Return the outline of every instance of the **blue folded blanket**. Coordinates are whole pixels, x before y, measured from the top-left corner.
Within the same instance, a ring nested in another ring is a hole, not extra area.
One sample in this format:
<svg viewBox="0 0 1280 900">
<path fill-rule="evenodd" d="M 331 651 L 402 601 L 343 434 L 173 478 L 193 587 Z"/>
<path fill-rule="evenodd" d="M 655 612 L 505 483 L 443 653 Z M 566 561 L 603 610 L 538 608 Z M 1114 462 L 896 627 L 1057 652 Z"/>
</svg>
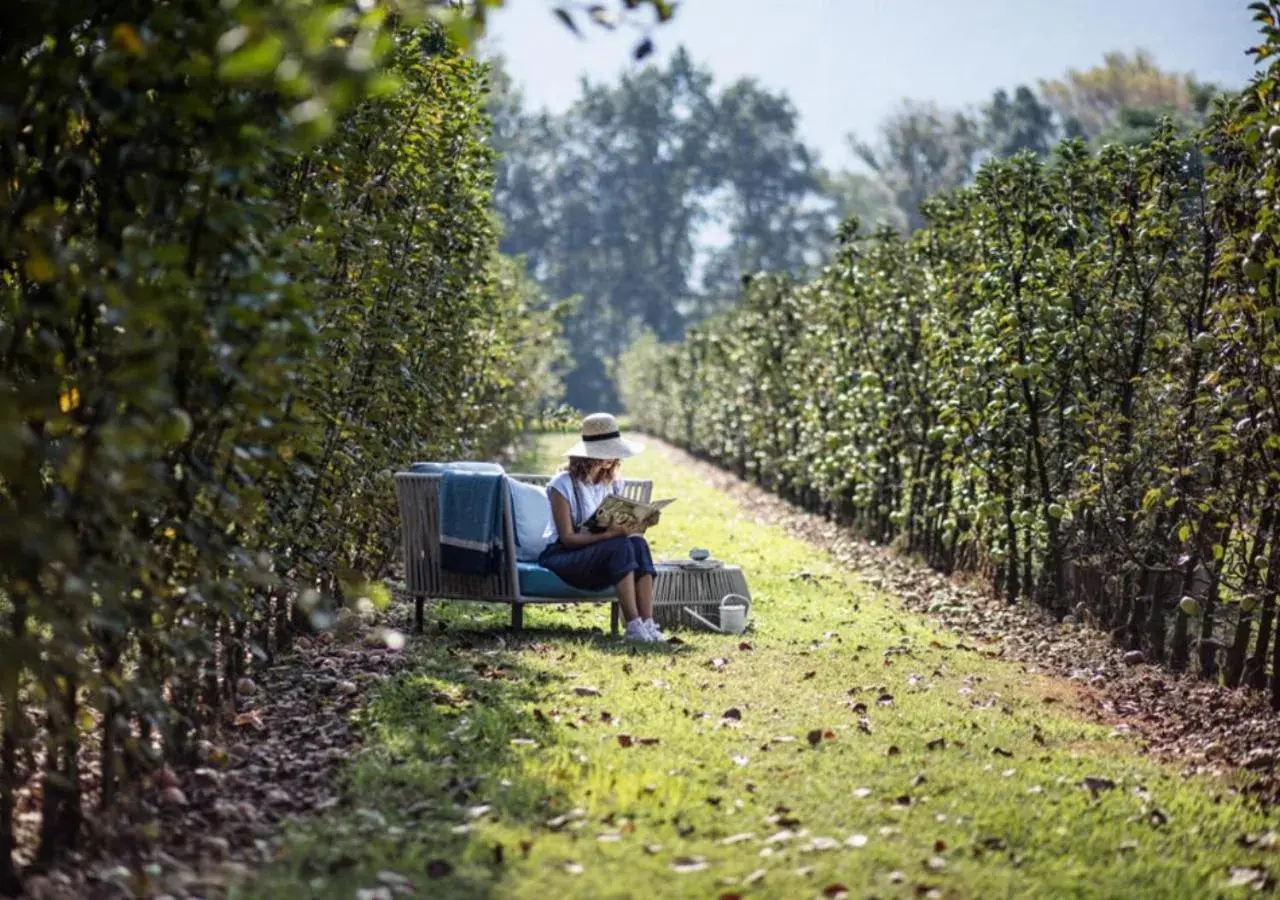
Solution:
<svg viewBox="0 0 1280 900">
<path fill-rule="evenodd" d="M 505 479 L 500 468 L 495 472 L 464 471 L 447 467 L 443 474 L 440 496 L 440 541 L 441 565 L 444 570 L 462 574 L 489 575 L 497 572 L 501 563 L 503 522 L 502 492 L 505 486 Z"/>
</svg>

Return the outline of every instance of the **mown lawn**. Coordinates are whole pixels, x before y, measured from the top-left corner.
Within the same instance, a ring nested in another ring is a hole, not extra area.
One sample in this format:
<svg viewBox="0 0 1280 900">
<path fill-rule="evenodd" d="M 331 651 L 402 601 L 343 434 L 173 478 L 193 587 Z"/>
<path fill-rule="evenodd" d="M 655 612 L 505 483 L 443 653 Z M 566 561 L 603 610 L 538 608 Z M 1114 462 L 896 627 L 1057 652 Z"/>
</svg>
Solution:
<svg viewBox="0 0 1280 900">
<path fill-rule="evenodd" d="M 633 647 L 608 638 L 607 608 L 531 609 L 523 637 L 505 632 L 506 611 L 463 605 L 435 609 L 433 634 L 409 646 L 420 662 L 411 674 L 384 686 L 362 712 L 367 749 L 349 765 L 349 803 L 292 830 L 279 866 L 241 896 L 351 897 L 381 884 L 395 897 L 399 876 L 428 897 L 864 897 L 1204 897 L 1244 895 L 1263 880 L 1270 855 L 1237 842 L 1268 830 L 1264 817 L 1244 807 L 1221 781 L 1187 780 L 1140 757 L 1131 743 L 1077 713 L 1070 686 L 1034 677 L 902 611 L 834 565 L 827 555 L 741 514 L 734 504 L 657 450 L 627 463 L 626 472 L 656 480 L 655 496 L 679 496 L 652 537 L 658 557 L 704 545 L 747 568 L 754 598 L 754 630 L 743 638 L 684 633 L 680 647 Z M 553 451 L 571 441 L 558 436 L 543 443 Z"/>
</svg>

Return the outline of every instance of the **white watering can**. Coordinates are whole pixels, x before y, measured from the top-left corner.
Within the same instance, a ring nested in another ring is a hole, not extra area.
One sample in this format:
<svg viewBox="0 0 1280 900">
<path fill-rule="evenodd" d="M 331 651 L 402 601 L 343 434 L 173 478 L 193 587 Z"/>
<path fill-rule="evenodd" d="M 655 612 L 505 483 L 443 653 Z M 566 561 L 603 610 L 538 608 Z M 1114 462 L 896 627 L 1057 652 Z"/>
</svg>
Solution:
<svg viewBox="0 0 1280 900">
<path fill-rule="evenodd" d="M 682 608 L 686 614 L 712 631 L 724 634 L 740 634 L 744 632 L 748 622 L 750 606 L 750 599 L 737 593 L 731 593 L 722 598 L 719 609 L 719 617 L 720 623 L 718 627 L 687 606 Z"/>
</svg>

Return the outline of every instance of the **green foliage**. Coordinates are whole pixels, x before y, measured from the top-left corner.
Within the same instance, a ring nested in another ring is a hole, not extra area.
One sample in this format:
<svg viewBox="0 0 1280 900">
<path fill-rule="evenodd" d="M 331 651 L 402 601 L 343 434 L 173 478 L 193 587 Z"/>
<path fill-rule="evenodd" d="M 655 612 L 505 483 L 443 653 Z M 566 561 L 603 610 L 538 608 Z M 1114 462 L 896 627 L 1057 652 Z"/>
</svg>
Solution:
<svg viewBox="0 0 1280 900">
<path fill-rule="evenodd" d="M 125 778 L 136 781 L 159 755 L 182 760 L 232 690 L 250 655 L 270 657 L 311 611 L 330 609 L 385 572 L 398 543 L 390 470 L 419 457 L 501 452 L 550 386 L 558 323 L 516 265 L 499 257 L 490 202 L 492 167 L 483 66 L 455 51 L 438 28 L 393 27 L 390 6 L 364 3 L 352 8 L 267 1 L 249 4 L 58 4 L 9 31 L 0 58 L 0 622 L 0 705 L 6 714 L 0 760 L 0 893 L 13 887 L 11 823 L 19 744 L 46 742 L 42 858 L 73 846 L 80 822 L 79 741 L 89 726 L 101 730 L 103 806 L 112 804 Z M 38 732 L 27 725 L 22 705 L 40 703 L 47 713 Z"/>
<path fill-rule="evenodd" d="M 754 278 L 742 308 L 690 331 L 681 344 L 637 343 L 623 364 L 623 396 L 637 423 L 943 568 L 977 570 L 1010 599 L 1030 597 L 1060 614 L 1091 617 L 1131 647 L 1185 669 L 1195 647 L 1201 674 L 1263 686 L 1271 669 L 1273 697 L 1280 704 L 1280 668 L 1272 659 L 1280 556 L 1274 369 L 1279 356 L 1277 283 L 1280 62 L 1275 9 L 1256 6 L 1267 37 L 1257 56 L 1272 67 L 1192 140 L 1167 121 L 1141 146 L 1106 146 L 1094 157 L 1081 142 L 1063 142 L 1049 164 L 1028 153 L 982 165 L 972 187 L 938 195 L 923 205 L 926 227 L 906 240 L 889 231 L 862 238 L 850 227 L 829 266 L 806 285 L 771 276 Z"/>
</svg>

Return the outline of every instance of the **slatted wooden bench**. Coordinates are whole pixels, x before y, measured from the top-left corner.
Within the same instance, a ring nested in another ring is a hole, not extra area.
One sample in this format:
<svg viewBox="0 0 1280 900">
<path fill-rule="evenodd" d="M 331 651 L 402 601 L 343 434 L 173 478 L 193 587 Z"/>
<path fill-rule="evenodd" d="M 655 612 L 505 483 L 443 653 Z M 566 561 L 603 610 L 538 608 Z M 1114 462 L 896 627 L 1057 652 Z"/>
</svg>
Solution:
<svg viewBox="0 0 1280 900">
<path fill-rule="evenodd" d="M 397 498 L 402 522 L 406 587 L 415 604 L 414 629 L 422 632 L 425 600 L 457 600 L 509 604 L 511 608 L 511 628 L 517 631 L 522 630 L 524 607 L 529 604 L 597 603 L 611 602 L 611 633 L 617 634 L 619 626 L 619 609 L 613 589 L 602 592 L 583 592 L 570 587 L 549 571 L 531 562 L 517 560 L 514 521 L 509 492 L 502 490 L 503 558 L 498 573 L 485 576 L 464 575 L 443 570 L 440 564 L 440 490 L 444 476 L 437 473 L 401 472 L 395 475 Z M 640 502 L 650 502 L 653 482 L 647 480 L 625 480 L 623 495 Z M 515 480 L 544 487 L 552 476 L 513 474 Z"/>
</svg>

